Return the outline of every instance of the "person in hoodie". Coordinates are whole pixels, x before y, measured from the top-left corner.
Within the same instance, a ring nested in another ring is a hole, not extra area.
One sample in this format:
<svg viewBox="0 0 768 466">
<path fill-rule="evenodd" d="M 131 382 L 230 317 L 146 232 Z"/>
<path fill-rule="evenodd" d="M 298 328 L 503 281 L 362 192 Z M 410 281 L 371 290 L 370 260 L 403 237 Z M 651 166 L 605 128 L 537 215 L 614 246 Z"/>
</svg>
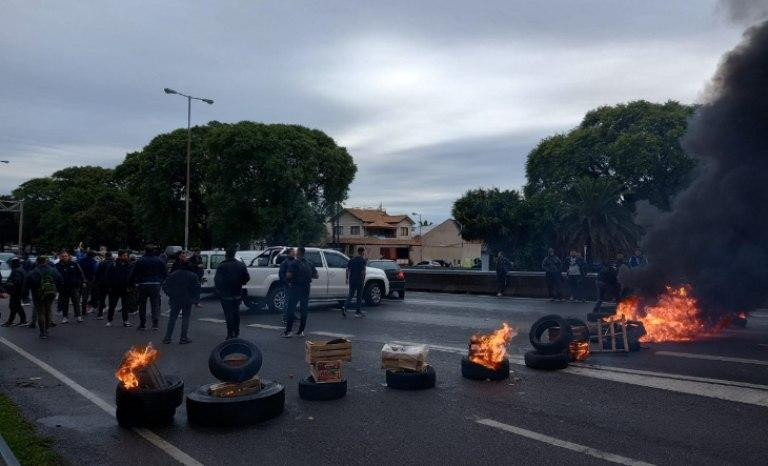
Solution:
<svg viewBox="0 0 768 466">
<path fill-rule="evenodd" d="M 11 273 L 5 285 L 5 290 L 9 295 L 9 307 L 10 313 L 8 319 L 0 326 L 5 327 L 16 325 L 26 325 L 27 321 L 25 312 L 22 305 L 22 298 L 24 283 L 26 275 L 22 266 L 20 258 L 12 258 L 9 262 L 11 269 Z M 14 324 L 14 321 L 17 315 L 19 316 L 19 324 Z"/>
<path fill-rule="evenodd" d="M 133 266 L 130 260 L 128 251 L 123 250 L 119 251 L 117 260 L 105 270 L 106 285 L 108 290 L 108 298 L 107 327 L 112 326 L 112 321 L 114 316 L 118 301 L 120 302 L 122 318 L 124 327 L 131 327 L 132 325 L 129 321 L 129 278 L 131 274 Z"/>
<path fill-rule="evenodd" d="M 146 246 L 144 255 L 136 261 L 129 280 L 129 284 L 135 284 L 138 289 L 138 300 L 140 324 L 138 330 L 146 330 L 146 310 L 147 300 L 150 301 L 151 308 L 152 330 L 155 331 L 159 330 L 159 322 L 161 303 L 161 299 L 160 292 L 161 286 L 167 275 L 167 270 L 165 262 L 158 255 L 156 247 L 152 246 Z"/>
<path fill-rule="evenodd" d="M 225 260 L 218 265 L 214 279 L 214 285 L 221 302 L 222 307 L 227 325 L 227 335 L 226 339 L 237 338 L 239 334 L 240 321 L 239 310 L 242 297 L 242 287 L 249 281 L 250 277 L 246 267 L 241 261 L 235 258 L 236 249 L 230 247 L 225 254 Z"/>
<path fill-rule="evenodd" d="M 59 255 L 60 260 L 55 266 L 61 277 L 62 282 L 59 288 L 58 309 L 62 314 L 61 324 L 68 324 L 69 306 L 70 300 L 74 309 L 74 313 L 78 323 L 84 322 L 81 312 L 80 300 L 81 292 L 85 278 L 82 269 L 65 249 Z"/>
<path fill-rule="evenodd" d="M 41 339 L 48 339 L 48 330 L 52 324 L 51 319 L 51 308 L 54 300 L 56 299 L 57 289 L 62 289 L 65 285 L 62 277 L 57 268 L 50 265 L 46 256 L 41 255 L 36 258 L 36 266 L 30 273 L 25 281 L 24 288 L 30 291 L 32 298 Z"/>
<path fill-rule="evenodd" d="M 200 285 L 196 274 L 188 260 L 183 260 L 176 269 L 171 272 L 165 280 L 162 286 L 165 293 L 169 296 L 170 308 L 171 308 L 167 324 L 165 336 L 162 341 L 165 344 L 170 344 L 177 319 L 180 313 L 182 317 L 181 333 L 179 343 L 186 344 L 192 342 L 188 337 L 189 320 L 194 297 Z"/>
<path fill-rule="evenodd" d="M 83 280 L 81 296 L 81 307 L 82 311 L 81 315 L 86 316 L 90 311 L 94 305 L 95 289 L 95 279 L 98 262 L 95 258 L 96 254 L 93 250 L 89 250 L 78 257 L 77 262 L 83 273 L 84 280 Z"/>
</svg>

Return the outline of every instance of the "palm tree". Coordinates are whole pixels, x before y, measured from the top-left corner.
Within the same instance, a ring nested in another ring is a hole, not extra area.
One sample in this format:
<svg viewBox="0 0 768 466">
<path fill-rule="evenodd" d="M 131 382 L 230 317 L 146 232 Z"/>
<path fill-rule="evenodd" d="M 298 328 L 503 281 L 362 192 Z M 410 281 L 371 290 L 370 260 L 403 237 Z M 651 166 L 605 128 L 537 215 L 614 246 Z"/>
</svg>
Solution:
<svg viewBox="0 0 768 466">
<path fill-rule="evenodd" d="M 640 229 L 633 221 L 631 211 L 622 204 L 622 190 L 616 182 L 609 178 L 591 178 L 583 177 L 575 184 L 566 199 L 562 217 L 562 237 L 566 245 L 587 245 L 591 259 L 598 258 L 605 260 L 612 258 L 618 253 L 627 253 L 636 245 L 640 235 Z"/>
</svg>

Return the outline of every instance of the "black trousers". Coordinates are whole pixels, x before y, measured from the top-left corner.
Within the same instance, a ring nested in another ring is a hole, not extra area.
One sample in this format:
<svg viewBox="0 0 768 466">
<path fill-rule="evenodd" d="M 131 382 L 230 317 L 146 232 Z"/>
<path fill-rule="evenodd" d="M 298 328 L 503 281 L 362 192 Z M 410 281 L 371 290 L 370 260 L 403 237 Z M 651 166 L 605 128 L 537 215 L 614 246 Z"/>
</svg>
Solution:
<svg viewBox="0 0 768 466">
<path fill-rule="evenodd" d="M 19 323 L 23 324 L 26 323 L 26 315 L 22 305 L 22 298 L 21 294 L 17 292 L 14 292 L 9 294 L 9 307 L 10 313 L 6 322 L 7 324 L 12 324 L 18 314 L 20 319 Z"/>
<path fill-rule="evenodd" d="M 548 292 L 549 297 L 553 299 L 562 299 L 561 284 L 561 277 L 560 273 L 556 272 L 546 272 L 546 281 Z"/>
<path fill-rule="evenodd" d="M 361 312 L 362 304 L 362 299 L 364 287 L 364 282 L 358 283 L 349 283 L 349 287 L 348 294 L 345 304 L 345 309 L 348 309 L 352 300 L 356 295 L 356 312 L 359 313 Z"/>
<path fill-rule="evenodd" d="M 506 274 L 502 275 L 497 274 L 497 294 L 502 294 L 505 292 L 507 285 L 508 278 Z"/>
<path fill-rule="evenodd" d="M 583 299 L 582 276 L 580 275 L 568 275 L 567 279 L 569 286 L 570 296 L 572 299 L 581 300 Z"/>
<path fill-rule="evenodd" d="M 181 331 L 180 340 L 186 340 L 188 337 L 188 332 L 192 302 L 182 304 L 171 302 L 170 305 L 170 311 L 164 340 L 169 341 L 172 337 L 176 321 L 181 312 L 182 318 Z"/>
<path fill-rule="evenodd" d="M 239 311 L 241 300 L 240 298 L 227 299 L 221 298 L 221 303 L 227 327 L 227 338 L 236 338 L 239 336 L 240 324 L 240 315 Z"/>
<path fill-rule="evenodd" d="M 146 314 L 147 300 L 150 300 L 152 325 L 154 327 L 158 326 L 160 314 L 161 299 L 160 292 L 160 285 L 148 284 L 139 284 L 138 289 L 139 310 L 140 326 L 143 327 L 146 325 Z"/>
<path fill-rule="evenodd" d="M 594 311 L 598 311 L 601 306 L 603 302 L 607 298 L 609 294 L 614 296 L 617 302 L 621 299 L 622 295 L 622 291 L 618 283 L 611 283 L 597 282 L 597 290 L 598 294 L 597 301 L 594 307 Z"/>
<path fill-rule="evenodd" d="M 115 311 L 119 300 L 120 301 L 121 307 L 121 311 L 123 322 L 128 322 L 128 311 L 129 307 L 127 301 L 127 291 L 123 290 L 110 290 L 108 297 L 109 303 L 108 307 L 107 320 L 111 322 L 113 320 Z"/>
<path fill-rule="evenodd" d="M 308 313 L 308 303 L 310 291 L 310 286 L 293 286 L 288 289 L 288 295 L 286 311 L 286 333 L 292 332 L 293 324 L 295 319 L 294 315 L 294 311 L 298 303 L 300 310 L 300 325 L 298 330 L 299 334 L 305 330 Z"/>
<path fill-rule="evenodd" d="M 80 300 L 81 294 L 81 286 L 68 286 L 64 285 L 59 291 L 58 300 L 58 309 L 62 314 L 64 318 L 68 318 L 69 312 L 69 303 L 71 300 L 74 310 L 74 314 L 77 318 L 81 316 Z"/>
</svg>

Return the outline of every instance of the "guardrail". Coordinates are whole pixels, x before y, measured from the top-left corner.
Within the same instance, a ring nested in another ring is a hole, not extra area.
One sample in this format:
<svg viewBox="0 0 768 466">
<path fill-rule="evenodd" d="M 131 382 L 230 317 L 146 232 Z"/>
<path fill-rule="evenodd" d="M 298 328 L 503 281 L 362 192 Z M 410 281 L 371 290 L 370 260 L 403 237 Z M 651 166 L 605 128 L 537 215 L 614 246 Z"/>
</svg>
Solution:
<svg viewBox="0 0 768 466">
<path fill-rule="evenodd" d="M 405 268 L 406 280 L 406 289 L 416 291 L 430 291 L 460 293 L 493 294 L 497 293 L 497 286 L 496 273 L 476 270 L 443 268 Z M 546 298 L 548 294 L 544 272 L 532 271 L 513 271 L 508 273 L 508 282 L 505 295 L 510 296 Z M 594 300 L 596 296 L 596 274 L 592 273 L 582 279 L 582 296 L 588 300 Z M 565 277 L 560 284 L 563 294 L 567 296 L 570 292 Z"/>
</svg>

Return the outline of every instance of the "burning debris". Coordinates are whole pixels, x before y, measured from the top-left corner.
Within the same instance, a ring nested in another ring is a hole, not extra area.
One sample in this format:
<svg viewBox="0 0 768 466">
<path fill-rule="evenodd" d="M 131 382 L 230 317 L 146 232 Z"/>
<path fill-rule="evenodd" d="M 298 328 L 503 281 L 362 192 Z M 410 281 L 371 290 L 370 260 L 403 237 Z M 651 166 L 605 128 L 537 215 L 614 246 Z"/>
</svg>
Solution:
<svg viewBox="0 0 768 466">
<path fill-rule="evenodd" d="M 164 382 L 160 373 L 154 363 L 159 356 L 159 352 L 150 343 L 143 347 L 136 346 L 132 347 L 125 354 L 115 375 L 122 384 L 125 389 L 133 389 L 144 388 L 158 388 L 163 386 Z"/>
<path fill-rule="evenodd" d="M 576 362 L 586 360 L 590 353 L 590 349 L 589 347 L 590 343 L 589 340 L 573 340 L 569 345 L 569 352 L 571 361 Z"/>
<path fill-rule="evenodd" d="M 505 322 L 502 327 L 489 334 L 482 335 L 478 334 L 472 336 L 470 340 L 468 356 L 462 359 L 462 375 L 466 378 L 476 380 L 503 380 L 509 377 L 509 361 L 506 355 L 506 344 L 519 333 Z"/>
</svg>

